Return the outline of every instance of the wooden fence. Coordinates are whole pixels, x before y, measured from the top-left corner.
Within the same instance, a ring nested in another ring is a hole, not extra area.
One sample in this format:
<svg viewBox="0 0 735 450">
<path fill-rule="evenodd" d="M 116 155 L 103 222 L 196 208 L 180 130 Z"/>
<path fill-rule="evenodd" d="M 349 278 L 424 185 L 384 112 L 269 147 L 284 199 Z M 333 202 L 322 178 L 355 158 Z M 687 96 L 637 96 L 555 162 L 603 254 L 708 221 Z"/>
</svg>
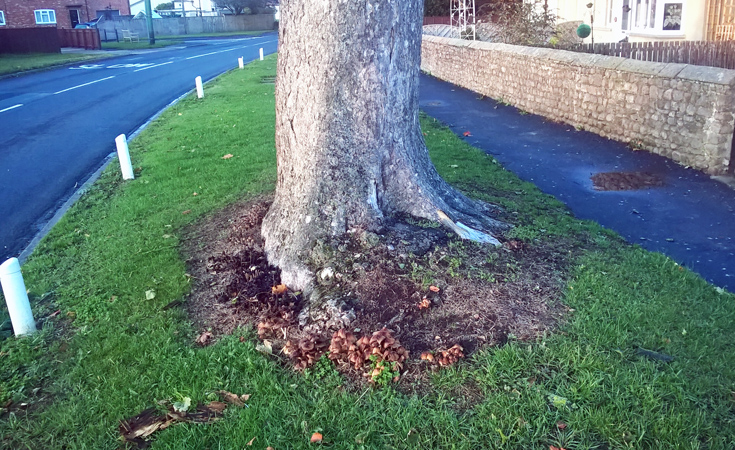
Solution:
<svg viewBox="0 0 735 450">
<path fill-rule="evenodd" d="M 101 45 L 100 34 L 97 29 L 63 29 L 59 28 L 58 33 L 59 39 L 62 47 L 73 47 L 84 48 L 90 50 L 98 50 L 102 48 Z"/>
<path fill-rule="evenodd" d="M 671 63 L 680 63 L 723 68 L 728 69 L 735 69 L 735 41 L 674 41 L 670 42 L 602 43 L 593 44 L 576 44 L 562 49 L 572 51 L 622 57 L 644 61 Z"/>
<path fill-rule="evenodd" d="M 445 25 L 450 25 L 451 23 L 451 19 L 449 16 L 445 17 L 441 16 L 426 16 L 423 20 L 423 25 L 432 25 L 436 24 Z"/>
<path fill-rule="evenodd" d="M 60 53 L 60 44 L 58 35 L 55 28 L 51 27 L 37 27 L 35 28 L 18 28 L 4 29 L 0 28 L 0 54 L 7 53 L 17 54 L 28 53 Z"/>
</svg>

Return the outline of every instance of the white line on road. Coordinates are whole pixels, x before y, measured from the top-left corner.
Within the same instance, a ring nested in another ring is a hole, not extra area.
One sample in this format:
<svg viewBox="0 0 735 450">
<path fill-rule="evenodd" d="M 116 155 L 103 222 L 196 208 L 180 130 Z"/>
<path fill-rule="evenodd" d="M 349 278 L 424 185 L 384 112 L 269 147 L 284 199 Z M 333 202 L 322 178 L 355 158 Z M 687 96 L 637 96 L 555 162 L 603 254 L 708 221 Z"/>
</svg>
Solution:
<svg viewBox="0 0 735 450">
<path fill-rule="evenodd" d="M 149 69 L 158 67 L 163 66 L 169 64 L 171 64 L 175 61 L 170 61 L 168 62 L 159 64 L 146 67 L 140 69 L 134 70 L 134 72 L 138 72 L 143 70 L 147 70 Z"/>
<path fill-rule="evenodd" d="M 23 106 L 23 104 L 16 104 L 16 105 L 0 110 L 0 113 L 15 109 Z"/>
<path fill-rule="evenodd" d="M 86 83 L 72 87 L 53 93 L 52 95 L 56 95 L 62 93 L 82 87 L 96 83 L 110 79 L 115 77 L 116 76 L 112 76 Z"/>
</svg>

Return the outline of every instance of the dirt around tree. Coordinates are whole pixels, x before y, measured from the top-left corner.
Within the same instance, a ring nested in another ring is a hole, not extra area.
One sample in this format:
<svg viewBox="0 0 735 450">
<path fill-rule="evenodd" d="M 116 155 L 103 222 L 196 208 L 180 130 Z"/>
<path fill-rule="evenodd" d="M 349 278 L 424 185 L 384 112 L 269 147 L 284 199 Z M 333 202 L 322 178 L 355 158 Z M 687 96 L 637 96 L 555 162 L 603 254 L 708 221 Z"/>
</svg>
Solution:
<svg viewBox="0 0 735 450">
<path fill-rule="evenodd" d="M 308 259 L 324 302 L 320 306 L 309 309 L 300 292 L 292 292 L 281 284 L 279 270 L 267 263 L 260 234 L 261 222 L 271 202 L 269 197 L 231 206 L 189 230 L 184 247 L 194 288 L 185 306 L 199 331 L 198 343 L 208 345 L 220 336 L 232 333 L 240 327 L 256 331 L 262 347 L 299 370 L 312 365 L 332 346 L 332 357 L 339 370 L 357 380 L 370 379 L 370 368 L 376 366 L 369 354 L 383 352 L 390 363 L 400 361 L 401 383 L 405 384 L 422 377 L 425 370 L 451 364 L 486 345 L 504 345 L 509 339 L 532 340 L 554 328 L 567 310 L 560 300 L 570 258 L 569 246 L 509 240 L 500 248 L 460 240 L 436 223 L 405 218 L 386 227 L 381 233 L 353 232 L 340 240 L 319 243 Z M 333 337 L 338 330 L 343 330 L 335 343 Z M 402 348 L 409 356 L 403 360 Z M 338 356 L 340 344 L 344 355 Z"/>
</svg>

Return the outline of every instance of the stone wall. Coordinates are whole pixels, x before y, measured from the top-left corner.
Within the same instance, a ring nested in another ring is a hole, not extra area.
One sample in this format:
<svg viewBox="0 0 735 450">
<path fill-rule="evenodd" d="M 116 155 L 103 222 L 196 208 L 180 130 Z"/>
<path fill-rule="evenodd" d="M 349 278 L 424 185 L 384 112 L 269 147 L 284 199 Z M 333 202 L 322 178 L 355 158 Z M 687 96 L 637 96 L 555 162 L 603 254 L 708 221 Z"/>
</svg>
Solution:
<svg viewBox="0 0 735 450">
<path fill-rule="evenodd" d="M 424 35 L 422 46 L 422 69 L 432 75 L 492 98 L 501 99 L 523 110 L 569 124 L 653 152 L 714 175 L 723 174 L 730 169 L 735 127 L 735 70 L 686 65 L 636 61 L 623 58 L 446 38 Z"/>
</svg>

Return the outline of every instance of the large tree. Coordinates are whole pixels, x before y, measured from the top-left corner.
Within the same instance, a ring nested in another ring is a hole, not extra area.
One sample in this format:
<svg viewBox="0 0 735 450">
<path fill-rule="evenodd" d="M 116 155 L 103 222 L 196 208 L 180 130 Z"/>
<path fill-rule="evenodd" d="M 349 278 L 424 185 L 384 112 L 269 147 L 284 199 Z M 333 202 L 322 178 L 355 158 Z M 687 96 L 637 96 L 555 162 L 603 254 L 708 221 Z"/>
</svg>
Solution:
<svg viewBox="0 0 735 450">
<path fill-rule="evenodd" d="M 489 232 L 500 224 L 488 216 L 484 205 L 469 199 L 447 184 L 437 173 L 429 158 L 420 128 L 418 98 L 423 0 L 284 0 L 282 4 L 276 90 L 276 138 L 278 173 L 275 199 L 263 223 L 262 232 L 269 261 L 281 269 L 283 282 L 292 289 L 310 292 L 314 275 L 307 262 L 316 242 L 353 231 L 369 230 L 378 231 L 393 217 L 403 214 L 439 221 L 464 238 L 495 244 L 499 243 Z"/>
</svg>

